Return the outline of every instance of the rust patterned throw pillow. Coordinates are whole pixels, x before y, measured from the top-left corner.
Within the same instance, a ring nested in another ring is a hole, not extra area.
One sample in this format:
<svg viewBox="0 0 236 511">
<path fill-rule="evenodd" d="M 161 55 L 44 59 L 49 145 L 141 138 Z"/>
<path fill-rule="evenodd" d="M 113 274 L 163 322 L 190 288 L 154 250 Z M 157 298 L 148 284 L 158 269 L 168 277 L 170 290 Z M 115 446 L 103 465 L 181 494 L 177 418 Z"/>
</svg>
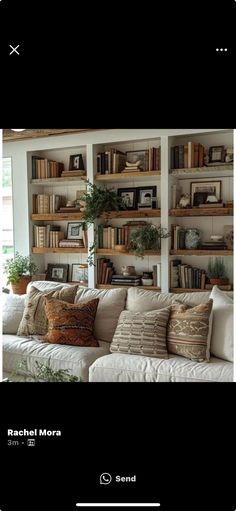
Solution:
<svg viewBox="0 0 236 511">
<path fill-rule="evenodd" d="M 44 339 L 47 343 L 91 347 L 95 347 L 99 346 L 97 339 L 94 336 L 94 325 L 99 299 L 92 300 L 86 303 L 72 304 L 52 298 L 45 297 L 45 309 L 48 320 L 49 327 L 48 332 Z"/>
</svg>

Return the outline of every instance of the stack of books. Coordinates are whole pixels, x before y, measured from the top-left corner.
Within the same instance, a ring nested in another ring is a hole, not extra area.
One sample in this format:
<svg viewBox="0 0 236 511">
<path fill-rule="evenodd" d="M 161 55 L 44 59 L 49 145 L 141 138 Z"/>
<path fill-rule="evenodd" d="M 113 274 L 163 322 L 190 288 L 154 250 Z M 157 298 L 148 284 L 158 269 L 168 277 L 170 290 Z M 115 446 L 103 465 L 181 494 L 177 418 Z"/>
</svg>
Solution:
<svg viewBox="0 0 236 511">
<path fill-rule="evenodd" d="M 141 284 L 141 276 L 139 275 L 129 276 L 117 275 L 113 275 L 112 277 L 111 284 L 114 285 L 118 286 L 119 285 L 123 286 L 128 286 L 133 287 L 142 285 Z"/>
<path fill-rule="evenodd" d="M 126 173 L 139 172 L 143 170 L 141 169 L 139 164 L 127 165 L 126 163 L 126 166 L 122 172 L 122 173 Z"/>
<path fill-rule="evenodd" d="M 64 239 L 59 242 L 59 248 L 84 248 L 84 243 L 83 239 L 72 240 Z"/>
<path fill-rule="evenodd" d="M 223 240 L 219 240 L 221 241 L 211 241 L 202 243 L 201 248 L 201 250 L 225 250 L 227 249 L 227 245 L 225 241 Z"/>
<path fill-rule="evenodd" d="M 87 173 L 83 170 L 69 170 L 67 171 L 62 171 L 61 176 L 62 177 L 79 177 L 87 175 L 85 174 Z"/>
</svg>

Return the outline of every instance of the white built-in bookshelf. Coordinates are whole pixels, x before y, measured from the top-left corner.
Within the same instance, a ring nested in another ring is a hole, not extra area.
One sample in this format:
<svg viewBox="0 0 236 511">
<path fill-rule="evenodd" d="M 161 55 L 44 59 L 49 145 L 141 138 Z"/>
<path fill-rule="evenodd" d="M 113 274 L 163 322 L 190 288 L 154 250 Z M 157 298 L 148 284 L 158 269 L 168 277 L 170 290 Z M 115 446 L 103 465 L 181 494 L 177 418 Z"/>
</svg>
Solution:
<svg viewBox="0 0 236 511">
<path fill-rule="evenodd" d="M 209 241 L 211 235 L 223 235 L 225 226 L 233 225 L 233 205 L 222 208 L 193 208 L 179 209 L 173 202 L 173 186 L 182 194 L 190 193 L 191 183 L 221 182 L 221 199 L 225 203 L 233 200 L 233 165 L 229 163 L 209 167 L 171 168 L 171 147 L 186 147 L 189 143 L 204 146 L 207 150 L 211 147 L 223 146 L 228 147 L 233 146 L 233 130 L 220 129 L 162 130 L 128 130 L 111 130 L 26 141 L 21 144 L 22 161 L 20 167 L 27 166 L 28 206 L 28 216 L 30 220 L 25 243 L 34 255 L 42 273 L 49 264 L 85 264 L 87 260 L 88 250 L 84 248 L 66 248 L 34 247 L 34 225 L 60 225 L 65 237 L 69 222 L 83 221 L 81 213 L 62 213 L 38 214 L 33 211 L 33 195 L 40 194 L 63 195 L 69 200 L 74 200 L 77 192 L 85 189 L 87 179 L 93 184 L 117 189 L 139 189 L 156 187 L 157 205 L 156 209 L 124 211 L 107 215 L 111 228 L 121 229 L 123 225 L 130 221 L 144 220 L 171 230 L 174 223 L 183 229 L 198 228 L 201 232 L 203 242 Z M 98 248 L 93 265 L 89 270 L 89 287 L 97 287 L 97 260 L 105 256 L 112 261 L 117 274 L 121 274 L 121 266 L 134 265 L 137 273 L 151 272 L 156 264 L 161 264 L 161 288 L 164 293 L 171 289 L 170 272 L 170 262 L 179 258 L 183 264 L 206 270 L 208 265 L 209 257 L 223 257 L 230 282 L 233 283 L 233 250 L 189 250 L 172 247 L 171 238 L 162 240 L 160 251 L 146 252 L 143 259 L 137 258 L 132 253 L 116 251 L 112 248 Z M 68 168 L 70 156 L 82 153 L 87 176 L 78 178 L 37 178 L 32 175 L 32 156 L 39 157 L 64 163 L 64 169 Z M 107 173 L 98 172 L 98 160 L 101 154 L 109 153 L 114 150 L 123 153 L 130 152 L 147 151 L 149 158 L 146 170 L 141 172 L 113 173 L 111 168 Z M 88 244 L 94 244 L 94 230 L 91 226 L 88 235 Z M 106 215 L 97 219 L 96 229 L 104 222 Z M 17 155 L 17 142 L 5 144 L 14 148 L 13 152 Z M 156 162 L 149 156 L 155 148 Z M 101 288 L 112 287 L 108 284 L 98 284 Z M 19 200 L 15 206 L 20 211 Z M 158 290 L 158 286 L 152 287 Z"/>
</svg>

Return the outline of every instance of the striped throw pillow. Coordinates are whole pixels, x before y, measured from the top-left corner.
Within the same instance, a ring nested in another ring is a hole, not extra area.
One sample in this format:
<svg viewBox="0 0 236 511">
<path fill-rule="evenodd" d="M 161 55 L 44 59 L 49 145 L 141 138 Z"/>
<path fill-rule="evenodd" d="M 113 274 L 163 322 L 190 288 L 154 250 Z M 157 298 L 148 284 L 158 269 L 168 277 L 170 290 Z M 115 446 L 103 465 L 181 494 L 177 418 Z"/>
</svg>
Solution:
<svg viewBox="0 0 236 511">
<path fill-rule="evenodd" d="M 139 312 L 135 313 L 128 311 L 124 311 L 121 313 L 111 346 L 111 352 L 115 352 L 149 356 L 152 357 L 167 359 L 168 355 L 166 341 L 167 326 L 171 310 L 171 306 L 163 309 L 141 313 Z"/>
</svg>

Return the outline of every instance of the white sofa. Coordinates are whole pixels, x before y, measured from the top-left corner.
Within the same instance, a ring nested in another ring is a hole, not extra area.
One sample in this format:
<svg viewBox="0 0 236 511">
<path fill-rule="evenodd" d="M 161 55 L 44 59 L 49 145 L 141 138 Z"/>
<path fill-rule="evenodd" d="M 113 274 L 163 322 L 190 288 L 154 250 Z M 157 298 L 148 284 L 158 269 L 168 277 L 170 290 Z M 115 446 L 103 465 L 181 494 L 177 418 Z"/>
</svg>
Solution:
<svg viewBox="0 0 236 511">
<path fill-rule="evenodd" d="M 54 370 L 67 369 L 74 375 L 85 381 L 96 382 L 233 382 L 233 363 L 218 357 L 211 356 L 210 362 L 197 363 L 179 356 L 169 354 L 168 360 L 136 355 L 114 353 L 110 353 L 110 346 L 120 314 L 125 309 L 135 312 L 153 310 L 167 306 L 176 300 L 186 303 L 193 306 L 207 302 L 210 296 L 210 292 L 178 294 L 162 294 L 141 289 L 130 288 L 128 289 L 111 289 L 107 290 L 85 289 L 79 289 L 76 296 L 75 303 L 96 297 L 100 299 L 95 324 L 95 334 L 99 342 L 99 347 L 93 348 L 56 345 L 46 343 L 38 336 L 23 338 L 16 335 L 23 314 L 24 304 L 24 297 L 13 296 L 4 299 L 3 308 L 3 363 L 4 377 L 12 378 L 12 375 L 21 361 L 26 360 L 29 369 L 33 370 L 36 360 L 50 366 Z M 34 286 L 41 290 L 50 290 L 56 288 L 58 284 L 47 282 L 33 282 Z M 232 293 L 223 293 L 229 297 L 230 302 L 232 299 Z M 21 379 L 21 373 L 18 369 L 17 381 Z M 214 313 L 212 335 L 216 335 L 214 331 Z"/>
</svg>

